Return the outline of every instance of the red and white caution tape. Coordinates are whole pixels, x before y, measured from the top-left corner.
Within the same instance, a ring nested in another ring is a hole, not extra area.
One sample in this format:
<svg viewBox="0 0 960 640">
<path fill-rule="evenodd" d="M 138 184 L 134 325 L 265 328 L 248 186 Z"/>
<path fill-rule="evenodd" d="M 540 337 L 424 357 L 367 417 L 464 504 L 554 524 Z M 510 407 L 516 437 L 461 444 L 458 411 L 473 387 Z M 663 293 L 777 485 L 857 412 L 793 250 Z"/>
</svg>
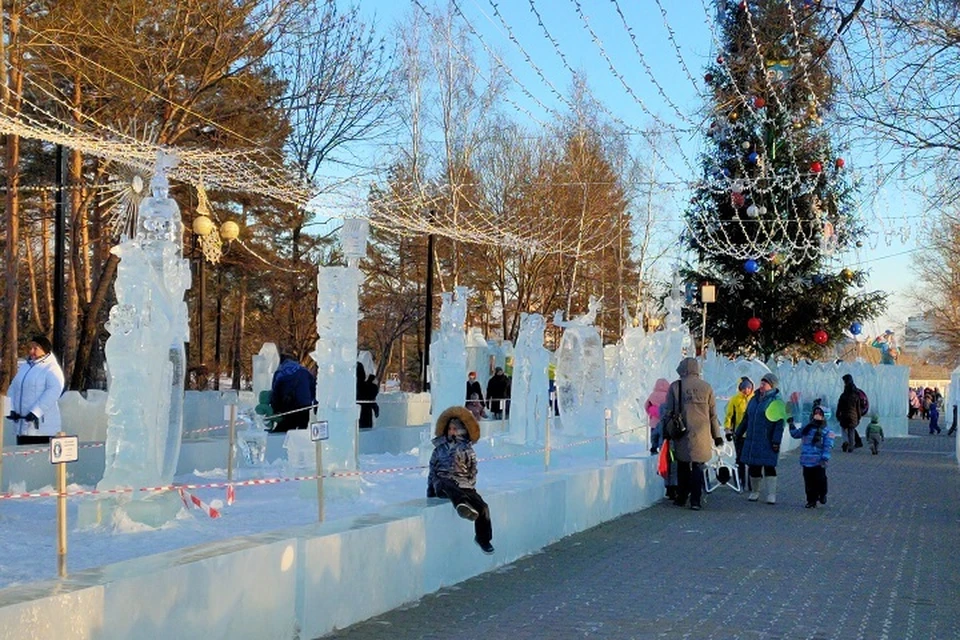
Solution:
<svg viewBox="0 0 960 640">
<path fill-rule="evenodd" d="M 3 457 L 14 456 L 24 456 L 40 454 L 49 454 L 50 449 L 48 448 L 43 448 L 23 450 L 4 451 L 2 454 Z M 79 448 L 83 449 L 88 448 L 99 448 L 105 446 L 105 442 L 94 442 L 80 445 Z"/>
<path fill-rule="evenodd" d="M 302 476 L 265 478 L 228 482 L 215 482 L 200 484 L 183 484 L 136 488 L 122 487 L 111 489 L 96 489 L 67 491 L 64 495 L 70 497 L 98 495 L 138 493 L 142 492 L 151 493 L 170 491 L 182 491 L 190 495 L 189 491 L 203 489 L 227 489 L 227 504 L 234 504 L 236 487 L 250 486 L 273 485 L 293 482 L 314 481 L 320 478 L 352 477 L 387 474 L 428 469 L 428 465 L 411 465 L 413 466 L 396 467 L 373 470 L 335 471 L 327 474 Z M 0 501 L 4 500 L 58 497 L 58 493 L 54 491 L 42 492 L 16 493 L 0 494 Z M 500 460 L 539 454 L 545 451 L 545 447 L 539 449 L 504 455 L 479 458 L 477 462 Z M 582 445 L 605 439 L 600 436 L 551 447 L 551 450 L 559 450 Z M 638 429 L 629 429 L 612 433 L 607 437 L 615 437 Z M 90 446 L 104 446 L 100 444 Z"/>
<path fill-rule="evenodd" d="M 219 510 L 212 507 L 181 487 L 179 489 L 179 493 L 185 505 L 189 506 L 187 502 L 188 500 L 193 505 L 207 513 L 208 517 L 215 519 L 220 517 L 221 515 Z"/>
<path fill-rule="evenodd" d="M 183 432 L 183 436 L 187 436 L 221 430 L 229 428 L 229 424 L 223 424 L 221 425 L 216 425 L 204 428 L 197 429 L 193 429 Z"/>
</svg>

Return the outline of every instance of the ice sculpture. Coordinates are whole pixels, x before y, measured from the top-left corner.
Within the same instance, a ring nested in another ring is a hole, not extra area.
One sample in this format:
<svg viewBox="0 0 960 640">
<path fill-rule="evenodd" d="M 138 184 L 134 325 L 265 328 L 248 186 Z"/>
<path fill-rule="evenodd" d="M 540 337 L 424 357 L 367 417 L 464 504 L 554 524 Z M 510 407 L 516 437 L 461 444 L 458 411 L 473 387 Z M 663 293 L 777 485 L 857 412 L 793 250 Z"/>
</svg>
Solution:
<svg viewBox="0 0 960 640">
<path fill-rule="evenodd" d="M 106 328 L 111 334 L 105 346 L 109 376 L 104 474 L 98 489 L 165 485 L 172 481 L 180 452 L 185 369 L 185 343 L 188 339 L 188 317 L 184 294 L 190 286 L 190 263 L 182 257 L 182 224 L 178 205 L 168 194 L 167 170 L 176 166 L 176 158 L 161 152 L 158 156 L 155 173 L 151 183 L 151 196 L 141 201 L 134 237 L 110 250 L 120 258 L 115 286 L 117 303 L 110 311 Z"/>
<path fill-rule="evenodd" d="M 605 401 L 605 372 L 603 348 L 599 333 L 593 324 L 600 307 L 600 300 L 591 296 L 587 313 L 567 322 L 563 322 L 561 310 L 554 315 L 554 325 L 565 328 L 557 353 L 556 382 L 561 421 L 565 434 L 595 436 L 603 434 Z"/>
<path fill-rule="evenodd" d="M 436 417 L 449 406 L 465 406 L 467 352 L 466 351 L 465 328 L 468 297 L 472 292 L 467 287 L 456 287 L 454 292 L 444 292 L 441 296 L 442 300 L 439 331 L 436 338 L 431 344 L 430 385 L 432 413 Z"/>
<path fill-rule="evenodd" d="M 514 359 L 509 427 L 509 438 L 513 443 L 531 445 L 543 442 L 544 427 L 549 407 L 549 383 L 547 371 L 550 359 L 550 352 L 542 346 L 546 324 L 545 319 L 539 314 L 522 314 Z"/>
<path fill-rule="evenodd" d="M 272 379 L 275 372 L 279 365 L 279 353 L 275 344 L 269 342 L 263 344 L 258 354 L 252 356 L 253 378 L 253 385 L 254 399 L 259 403 L 261 391 L 270 391 L 272 387 Z"/>
<path fill-rule="evenodd" d="M 675 283 L 670 296 L 663 302 L 666 309 L 663 329 L 644 333 L 640 327 L 632 327 L 634 323 L 627 313 L 628 323 L 621 342 L 620 365 L 621 377 L 618 394 L 616 424 L 620 425 L 623 411 L 631 412 L 630 398 L 639 399 L 641 412 L 645 401 L 653 390 L 657 378 L 663 378 L 671 381 L 677 379 L 676 368 L 680 361 L 686 354 L 686 349 L 692 344 L 689 332 L 682 322 L 681 313 L 683 302 L 681 288 Z M 631 418 L 627 418 L 627 424 L 635 424 Z M 621 406 L 626 401 L 627 407 Z M 630 395 L 625 399 L 625 393 Z"/>
<path fill-rule="evenodd" d="M 640 323 L 634 320 L 625 305 L 623 310 L 624 320 L 624 330 L 619 344 L 615 384 L 616 388 L 616 397 L 611 403 L 613 407 L 615 431 L 624 434 L 619 438 L 642 443 L 642 451 L 648 451 L 650 431 L 645 406 L 646 399 L 652 389 L 652 385 L 647 389 L 644 373 L 649 364 L 644 361 L 645 347 L 648 337 Z"/>
<path fill-rule="evenodd" d="M 323 443 L 323 471 L 342 470 L 355 470 L 357 466 L 357 434 L 359 411 L 356 401 L 356 367 L 358 352 L 358 293 L 361 277 L 359 258 L 364 255 L 368 225 L 367 221 L 360 219 L 345 219 L 341 234 L 341 242 L 348 260 L 348 266 L 319 267 L 318 279 L 317 343 L 315 351 L 311 355 L 317 364 L 316 419 L 328 421 L 329 439 Z"/>
</svg>

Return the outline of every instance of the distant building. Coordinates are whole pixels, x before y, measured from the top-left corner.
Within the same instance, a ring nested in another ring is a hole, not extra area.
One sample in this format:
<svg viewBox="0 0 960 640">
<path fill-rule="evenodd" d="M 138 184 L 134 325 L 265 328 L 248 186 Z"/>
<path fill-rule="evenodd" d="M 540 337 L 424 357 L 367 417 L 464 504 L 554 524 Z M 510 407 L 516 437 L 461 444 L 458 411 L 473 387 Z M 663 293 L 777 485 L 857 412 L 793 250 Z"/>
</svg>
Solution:
<svg viewBox="0 0 960 640">
<path fill-rule="evenodd" d="M 935 337 L 933 324 L 929 314 L 910 316 L 906 323 L 900 345 L 904 352 L 909 353 L 915 362 L 926 364 L 946 364 L 946 349 L 943 343 Z"/>
</svg>

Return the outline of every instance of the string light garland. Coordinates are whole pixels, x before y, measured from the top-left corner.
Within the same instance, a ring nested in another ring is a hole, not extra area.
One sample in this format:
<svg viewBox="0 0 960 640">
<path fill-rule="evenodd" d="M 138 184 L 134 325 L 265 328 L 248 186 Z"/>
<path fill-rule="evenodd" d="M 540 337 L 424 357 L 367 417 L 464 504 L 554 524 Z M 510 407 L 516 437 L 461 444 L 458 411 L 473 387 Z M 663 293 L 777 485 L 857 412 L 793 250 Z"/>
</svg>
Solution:
<svg viewBox="0 0 960 640">
<path fill-rule="evenodd" d="M 482 200 L 482 183 L 421 180 L 395 184 L 382 175 L 380 194 L 350 195 L 339 185 L 322 187 L 303 183 L 261 150 L 218 151 L 201 149 L 172 149 L 181 161 L 170 178 L 196 186 L 202 210 L 208 185 L 228 191 L 258 194 L 303 208 L 321 193 L 340 201 L 345 212 L 367 211 L 372 225 L 404 235 L 436 234 L 469 243 L 505 246 L 525 251 L 583 256 L 612 247 L 618 241 L 600 225 L 582 227 L 557 215 L 527 216 L 500 214 Z M 655 144 L 651 144 L 653 156 L 677 179 L 626 184 L 580 181 L 536 183 L 554 189 L 578 189 L 588 193 L 599 186 L 657 186 L 662 196 L 680 197 L 685 192 L 701 190 L 714 194 L 748 194 L 753 201 L 735 221 L 739 235 L 749 240 L 737 244 L 724 225 L 711 226 L 709 212 L 694 212 L 692 225 L 684 218 L 685 229 L 707 253 L 748 259 L 777 253 L 803 260 L 825 250 L 826 222 L 817 233 L 808 233 L 806 224 L 799 225 L 800 232 L 788 240 L 789 220 L 799 220 L 794 202 L 783 205 L 769 195 L 786 190 L 801 195 L 810 194 L 820 177 L 835 178 L 843 168 L 825 157 L 818 172 L 800 163 L 793 155 L 800 134 L 785 130 L 785 147 L 791 158 L 786 172 L 774 175 L 764 170 L 764 158 L 770 153 L 765 140 L 754 135 L 746 121 L 770 123 L 784 110 L 783 89 L 762 73 L 765 97 L 738 85 L 728 57 L 720 50 L 717 65 L 718 75 L 729 83 L 738 111 L 751 117 L 726 120 L 713 133 L 751 142 L 750 152 L 734 156 L 739 176 L 724 176 L 720 167 L 701 178 L 684 178 Z M 62 110 L 72 107 L 52 90 L 24 73 L 23 112 L 0 114 L 0 132 L 67 146 L 87 154 L 129 167 L 128 176 L 103 186 L 112 210 L 109 224 L 116 229 L 128 225 L 136 175 L 147 184 L 158 146 L 82 113 L 83 126 L 62 120 L 31 97 L 43 94 Z M 621 74 L 579 0 L 571 0 L 583 28 L 624 90 L 671 140 L 692 177 L 699 175 L 678 137 L 683 130 L 657 116 Z M 470 33 L 517 88 L 552 118 L 564 116 L 533 94 L 486 41 L 454 0 L 452 6 Z M 673 101 L 656 77 L 618 1 L 611 0 L 645 74 L 665 102 L 682 122 L 695 125 L 694 117 L 687 114 Z M 533 59 L 493 0 L 488 0 L 511 42 L 551 94 L 567 108 L 575 108 Z M 804 61 L 802 30 L 792 4 L 788 3 L 797 78 L 810 91 L 812 108 L 819 114 L 822 107 Z M 873 245 L 909 237 L 911 222 L 906 218 L 879 218 L 881 229 L 868 231 L 865 240 Z M 703 84 L 694 78 L 686 64 L 661 0 L 656 2 L 680 67 L 698 94 L 703 95 Z M 558 40 L 550 33 L 534 0 L 527 1 L 541 31 L 571 75 L 575 72 Z M 766 64 L 747 2 L 745 15 L 758 69 Z M 219 260 L 220 234 L 209 233 L 200 239 L 207 259 Z M 653 143 L 652 133 L 631 127 L 601 106 L 625 135 L 641 135 Z M 484 73 L 471 57 L 450 42 L 457 55 L 482 77 Z M 253 142 L 202 115 L 189 112 L 214 127 L 248 142 Z M 703 5 L 714 42 L 721 46 L 705 0 Z M 529 110 L 507 99 L 515 109 L 545 127 Z M 462 201 L 464 211 L 446 212 L 450 200 Z M 57 187 L 21 186 L 19 191 L 54 191 Z M 421 12 L 433 19 L 420 0 L 413 0 Z M 127 78 L 122 78 L 143 91 L 157 95 Z M 771 216 L 759 215 L 762 206 L 769 206 Z M 83 185 L 68 185 L 68 189 L 91 188 Z"/>
</svg>

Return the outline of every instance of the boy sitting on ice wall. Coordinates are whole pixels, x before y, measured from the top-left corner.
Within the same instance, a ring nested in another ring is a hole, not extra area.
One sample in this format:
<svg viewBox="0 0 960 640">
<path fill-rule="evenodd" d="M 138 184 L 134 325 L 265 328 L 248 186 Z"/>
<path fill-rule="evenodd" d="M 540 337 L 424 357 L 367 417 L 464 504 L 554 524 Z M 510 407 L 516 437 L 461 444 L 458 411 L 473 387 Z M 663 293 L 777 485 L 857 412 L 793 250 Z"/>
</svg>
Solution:
<svg viewBox="0 0 960 640">
<path fill-rule="evenodd" d="M 478 441 L 480 434 L 479 422 L 467 408 L 455 406 L 449 408 L 442 413 L 436 423 L 435 437 L 432 441 L 435 448 L 430 459 L 427 492 L 427 497 L 449 498 L 460 516 L 475 522 L 475 541 L 484 553 L 491 554 L 495 551 L 492 545 L 492 526 L 488 506 L 476 490 L 477 462 L 472 443 Z"/>
</svg>

